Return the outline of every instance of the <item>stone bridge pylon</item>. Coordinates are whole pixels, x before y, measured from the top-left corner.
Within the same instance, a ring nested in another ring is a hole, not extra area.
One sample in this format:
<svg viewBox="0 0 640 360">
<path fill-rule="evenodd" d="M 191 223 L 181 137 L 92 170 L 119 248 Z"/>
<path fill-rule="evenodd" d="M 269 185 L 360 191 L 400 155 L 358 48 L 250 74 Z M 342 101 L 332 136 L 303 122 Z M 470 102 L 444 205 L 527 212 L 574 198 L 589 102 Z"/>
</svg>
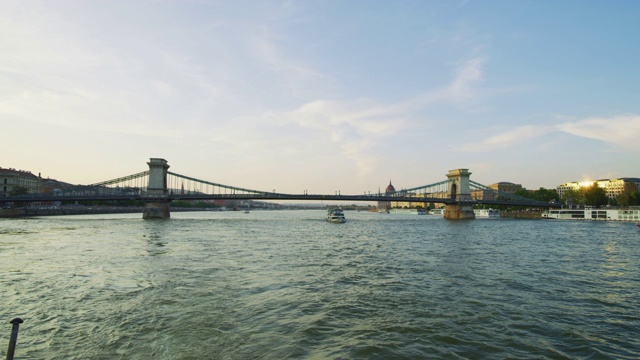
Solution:
<svg viewBox="0 0 640 360">
<path fill-rule="evenodd" d="M 471 174 L 467 169 L 456 169 L 454 170 L 450 170 L 446 177 L 451 181 L 450 188 L 450 198 L 456 202 L 454 204 L 446 204 L 444 218 L 449 219 L 475 219 L 475 214 L 473 210 L 471 192 L 469 178 Z"/>
<path fill-rule="evenodd" d="M 150 161 L 147 163 L 149 167 L 149 172 L 147 192 L 144 198 L 145 202 L 145 207 L 143 213 L 143 219 L 166 219 L 170 217 L 169 203 L 167 183 L 167 172 L 169 167 L 168 163 L 165 159 L 157 158 L 150 158 Z"/>
</svg>

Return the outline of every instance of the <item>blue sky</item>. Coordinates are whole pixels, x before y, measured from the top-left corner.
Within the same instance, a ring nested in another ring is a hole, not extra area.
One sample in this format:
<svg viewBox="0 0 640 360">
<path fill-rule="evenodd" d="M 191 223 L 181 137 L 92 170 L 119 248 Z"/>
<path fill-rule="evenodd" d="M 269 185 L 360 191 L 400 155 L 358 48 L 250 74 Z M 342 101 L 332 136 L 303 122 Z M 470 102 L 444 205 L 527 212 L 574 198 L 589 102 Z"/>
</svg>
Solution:
<svg viewBox="0 0 640 360">
<path fill-rule="evenodd" d="M 554 188 L 563 182 L 616 177 L 640 177 L 640 40 L 640 1 L 81 1 L 0 1 L 0 138 L 3 142 L 0 166 L 28 170 L 71 183 L 88 184 L 143 171 L 150 156 L 166 158 L 174 172 L 214 182 L 255 189 L 297 193 L 360 193 L 386 187 L 390 179 L 400 189 L 443 181 L 449 169 L 469 168 L 475 181 L 486 184 L 509 180 L 531 189 Z"/>
</svg>

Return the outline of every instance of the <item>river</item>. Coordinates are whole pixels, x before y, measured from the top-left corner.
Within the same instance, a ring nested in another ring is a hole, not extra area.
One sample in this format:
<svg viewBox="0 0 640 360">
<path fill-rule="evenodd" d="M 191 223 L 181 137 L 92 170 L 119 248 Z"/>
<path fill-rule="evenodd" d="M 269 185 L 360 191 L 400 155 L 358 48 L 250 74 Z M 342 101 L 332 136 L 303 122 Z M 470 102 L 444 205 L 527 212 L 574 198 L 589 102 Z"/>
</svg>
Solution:
<svg viewBox="0 0 640 360">
<path fill-rule="evenodd" d="M 12 318 L 22 317 L 15 359 L 502 359 L 507 358 L 530 359 L 640 359 L 640 233 L 634 223 L 615 222 L 494 219 L 451 221 L 432 216 L 346 212 L 347 224 L 325 223 L 323 211 L 301 211 L 205 212 L 173 213 L 169 220 L 141 220 L 141 214 L 122 214 L 0 219 L 0 322 L 0 357 L 5 358 Z"/>
</svg>

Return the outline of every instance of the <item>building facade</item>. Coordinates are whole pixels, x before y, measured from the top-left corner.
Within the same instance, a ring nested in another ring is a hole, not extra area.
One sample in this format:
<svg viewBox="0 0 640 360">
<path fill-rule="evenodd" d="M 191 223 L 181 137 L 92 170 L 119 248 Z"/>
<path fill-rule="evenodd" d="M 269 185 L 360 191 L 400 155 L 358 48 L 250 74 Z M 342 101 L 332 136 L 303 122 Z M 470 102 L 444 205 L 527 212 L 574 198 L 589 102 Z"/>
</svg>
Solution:
<svg viewBox="0 0 640 360">
<path fill-rule="evenodd" d="M 513 194 L 518 191 L 523 189 L 522 185 L 509 182 L 499 182 L 487 186 L 492 190 L 479 189 L 471 191 L 471 195 L 472 199 L 477 200 L 487 200 L 489 201 L 496 200 L 496 191 L 500 193 L 507 194 Z"/>
<path fill-rule="evenodd" d="M 28 194 L 42 193 L 42 179 L 28 171 L 12 169 L 0 168 L 0 196 L 10 196 L 16 193 L 24 191 Z"/>
<path fill-rule="evenodd" d="M 625 193 L 629 193 L 633 191 L 640 193 L 640 178 L 620 178 L 616 179 L 606 179 L 591 181 L 573 182 L 569 182 L 559 185 L 556 189 L 561 199 L 567 190 L 579 191 L 579 190 L 593 186 L 594 184 L 599 187 L 605 190 L 606 196 L 610 199 L 614 199 L 621 194 Z"/>
</svg>

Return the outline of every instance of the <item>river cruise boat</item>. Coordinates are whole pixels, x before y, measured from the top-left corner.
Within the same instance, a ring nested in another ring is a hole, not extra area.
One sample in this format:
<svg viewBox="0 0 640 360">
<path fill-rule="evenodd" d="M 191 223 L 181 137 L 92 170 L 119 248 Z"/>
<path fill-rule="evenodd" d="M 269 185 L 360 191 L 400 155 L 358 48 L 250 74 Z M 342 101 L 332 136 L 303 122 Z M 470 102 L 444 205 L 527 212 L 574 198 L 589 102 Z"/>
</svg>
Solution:
<svg viewBox="0 0 640 360">
<path fill-rule="evenodd" d="M 425 215 L 426 213 L 427 212 L 423 209 L 392 209 L 391 208 L 390 213 L 403 214 L 422 215 Z"/>
<path fill-rule="evenodd" d="M 477 219 L 478 218 L 500 218 L 501 214 L 499 210 L 493 209 L 474 209 L 474 213 Z"/>
<path fill-rule="evenodd" d="M 552 209 L 542 213 L 542 218 L 547 219 L 591 220 L 622 221 L 633 221 L 638 222 L 640 219 L 640 209 Z"/>
<path fill-rule="evenodd" d="M 345 223 L 346 219 L 344 213 L 342 209 L 335 208 L 333 209 L 329 209 L 328 208 L 326 221 L 332 223 Z"/>
</svg>

